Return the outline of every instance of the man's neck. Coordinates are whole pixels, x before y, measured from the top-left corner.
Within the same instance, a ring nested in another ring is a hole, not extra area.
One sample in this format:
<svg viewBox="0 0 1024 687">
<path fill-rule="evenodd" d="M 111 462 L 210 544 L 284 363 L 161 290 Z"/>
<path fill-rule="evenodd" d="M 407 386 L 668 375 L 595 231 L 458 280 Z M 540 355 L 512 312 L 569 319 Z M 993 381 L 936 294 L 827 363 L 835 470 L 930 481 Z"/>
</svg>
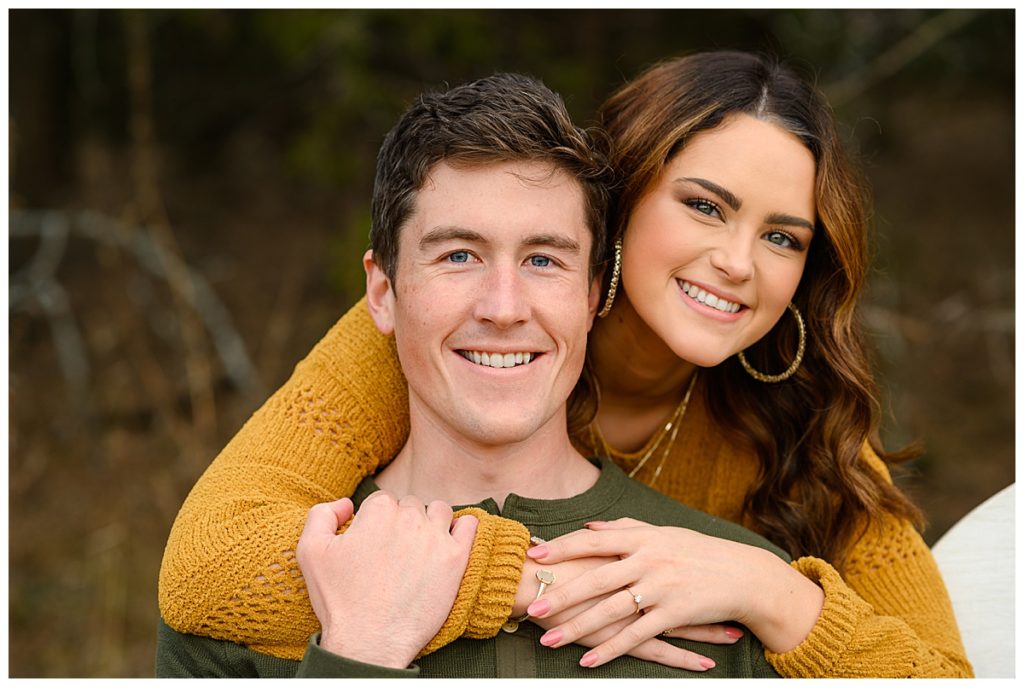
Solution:
<svg viewBox="0 0 1024 687">
<path fill-rule="evenodd" d="M 528 438 L 520 442 L 500 445 L 486 445 L 452 434 L 427 418 L 413 413 L 408 441 L 392 462 L 374 478 L 378 486 L 400 496 L 415 495 L 425 502 L 441 500 L 453 505 L 474 504 L 491 497 L 501 509 L 509 493 L 536 499 L 559 499 L 572 497 L 584 492 L 596 483 L 601 471 L 576 451 L 569 440 L 564 419 L 558 418 L 548 423 Z"/>
</svg>

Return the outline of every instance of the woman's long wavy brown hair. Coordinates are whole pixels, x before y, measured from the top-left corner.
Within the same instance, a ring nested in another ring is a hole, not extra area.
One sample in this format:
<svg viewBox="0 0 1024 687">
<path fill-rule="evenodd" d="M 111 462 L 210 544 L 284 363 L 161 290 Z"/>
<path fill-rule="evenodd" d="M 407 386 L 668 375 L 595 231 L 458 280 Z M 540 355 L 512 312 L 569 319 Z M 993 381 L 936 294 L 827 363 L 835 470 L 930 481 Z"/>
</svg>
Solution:
<svg viewBox="0 0 1024 687">
<path fill-rule="evenodd" d="M 860 457 L 865 442 L 890 464 L 910 457 L 911 451 L 886 453 L 878 441 L 879 403 L 857 308 L 869 264 L 867 229 L 870 201 L 866 184 L 845 153 L 828 104 L 809 83 L 775 61 L 749 53 L 722 51 L 695 54 L 658 63 L 618 90 L 599 109 L 600 124 L 608 134 L 609 157 L 620 178 L 610 235 L 612 241 L 625 231 L 632 209 L 658 178 L 668 161 L 697 134 L 714 128 L 732 114 L 743 113 L 779 126 L 799 137 L 816 160 L 816 229 L 801 282 L 793 299 L 805 318 L 808 342 L 804 362 L 794 376 L 782 383 L 764 384 L 749 377 L 734 357 L 701 374 L 710 415 L 721 420 L 726 431 L 749 442 L 761 461 L 760 477 L 748 493 L 744 510 L 752 527 L 796 556 L 816 555 L 841 567 L 851 542 L 872 522 L 888 512 L 921 524 L 920 510 Z M 787 368 L 796 349 L 796 329 L 787 313 L 765 338 L 745 353 L 754 368 L 771 372 Z"/>
</svg>

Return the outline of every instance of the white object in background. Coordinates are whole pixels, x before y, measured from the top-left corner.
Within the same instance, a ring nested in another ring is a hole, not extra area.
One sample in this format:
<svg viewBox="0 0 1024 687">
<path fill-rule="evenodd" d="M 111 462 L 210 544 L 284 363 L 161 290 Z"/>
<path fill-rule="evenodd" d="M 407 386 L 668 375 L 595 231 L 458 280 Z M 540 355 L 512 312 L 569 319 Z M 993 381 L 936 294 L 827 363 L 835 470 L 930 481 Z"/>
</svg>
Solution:
<svg viewBox="0 0 1024 687">
<path fill-rule="evenodd" d="M 1014 678 L 1015 640 L 1015 484 L 1011 484 L 978 506 L 962 518 L 931 548 L 950 595 L 967 656 L 972 664 L 977 677 Z"/>
</svg>

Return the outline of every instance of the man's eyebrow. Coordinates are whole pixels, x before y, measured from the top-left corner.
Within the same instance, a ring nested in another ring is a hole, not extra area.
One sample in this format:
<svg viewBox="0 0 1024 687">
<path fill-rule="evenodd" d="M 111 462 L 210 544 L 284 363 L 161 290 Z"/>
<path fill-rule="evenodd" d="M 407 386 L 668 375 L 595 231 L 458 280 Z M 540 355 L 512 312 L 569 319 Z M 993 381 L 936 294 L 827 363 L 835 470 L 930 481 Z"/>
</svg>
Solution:
<svg viewBox="0 0 1024 687">
<path fill-rule="evenodd" d="M 461 226 L 439 226 L 429 231 L 420 239 L 419 244 L 421 249 L 435 244 L 453 240 L 458 240 L 476 243 L 487 243 L 487 239 L 478 232 Z M 578 242 L 566 236 L 553 233 L 540 233 L 527 236 L 522 245 L 533 246 L 546 246 L 572 253 L 579 253 L 581 249 Z"/>
<path fill-rule="evenodd" d="M 581 249 L 578 242 L 566 236 L 557 234 L 544 233 L 528 236 L 525 240 L 523 245 L 534 246 L 548 246 L 558 250 L 573 253 L 579 253 Z"/>
<path fill-rule="evenodd" d="M 698 178 L 685 177 L 677 180 L 692 182 L 719 196 L 727 204 L 736 212 L 742 207 L 742 200 L 727 189 L 707 179 Z"/>
<path fill-rule="evenodd" d="M 791 215 L 780 213 L 771 213 L 766 219 L 766 224 L 777 224 L 802 227 L 814 232 L 814 227 L 813 223 L 805 219 Z"/>
<path fill-rule="evenodd" d="M 480 233 L 463 227 L 455 226 L 438 226 L 428 232 L 422 236 L 419 242 L 420 248 L 424 248 L 434 244 L 452 240 L 459 240 L 477 243 L 482 243 L 486 241 Z"/>
</svg>

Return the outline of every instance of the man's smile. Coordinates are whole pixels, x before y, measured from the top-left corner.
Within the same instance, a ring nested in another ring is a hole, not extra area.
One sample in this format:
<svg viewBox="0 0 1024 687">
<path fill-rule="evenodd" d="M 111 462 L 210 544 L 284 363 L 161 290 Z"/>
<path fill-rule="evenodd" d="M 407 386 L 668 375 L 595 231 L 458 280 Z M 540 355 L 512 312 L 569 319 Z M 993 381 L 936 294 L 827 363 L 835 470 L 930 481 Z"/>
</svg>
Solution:
<svg viewBox="0 0 1024 687">
<path fill-rule="evenodd" d="M 458 350 L 457 352 L 465 358 L 475 364 L 495 368 L 509 368 L 528 364 L 534 360 L 539 354 L 534 352 L 508 352 L 504 353 L 469 350 Z"/>
</svg>

